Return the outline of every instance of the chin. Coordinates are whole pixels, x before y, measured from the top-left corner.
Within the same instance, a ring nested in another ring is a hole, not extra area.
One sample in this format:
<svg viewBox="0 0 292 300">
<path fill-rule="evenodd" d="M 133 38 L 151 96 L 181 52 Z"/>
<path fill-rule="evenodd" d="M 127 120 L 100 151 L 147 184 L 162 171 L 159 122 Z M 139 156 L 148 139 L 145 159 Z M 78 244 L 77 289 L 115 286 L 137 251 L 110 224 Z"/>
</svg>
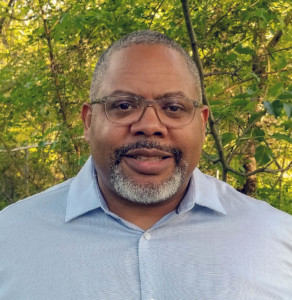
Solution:
<svg viewBox="0 0 292 300">
<path fill-rule="evenodd" d="M 134 203 L 146 205 L 155 204 L 163 202 L 171 198 L 178 192 L 182 185 L 184 181 L 186 173 L 186 166 L 177 166 L 174 171 L 170 176 L 163 180 L 160 180 L 157 184 L 157 180 L 154 181 L 155 176 L 153 176 L 153 181 L 149 180 L 144 183 L 139 182 L 135 181 L 131 178 L 126 175 L 120 165 L 115 165 L 111 167 L 110 175 L 109 179 L 116 193 L 121 197 L 125 199 Z"/>
</svg>

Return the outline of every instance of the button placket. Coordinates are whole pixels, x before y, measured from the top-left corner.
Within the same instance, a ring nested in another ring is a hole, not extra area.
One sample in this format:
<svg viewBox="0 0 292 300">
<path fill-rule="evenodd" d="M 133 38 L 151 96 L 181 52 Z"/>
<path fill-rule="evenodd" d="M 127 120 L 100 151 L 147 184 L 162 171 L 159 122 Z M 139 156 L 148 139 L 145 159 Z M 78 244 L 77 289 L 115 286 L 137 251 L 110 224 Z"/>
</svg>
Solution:
<svg viewBox="0 0 292 300">
<path fill-rule="evenodd" d="M 144 235 L 144 237 L 146 240 L 150 240 L 151 238 L 151 234 L 149 232 L 145 232 Z"/>
</svg>

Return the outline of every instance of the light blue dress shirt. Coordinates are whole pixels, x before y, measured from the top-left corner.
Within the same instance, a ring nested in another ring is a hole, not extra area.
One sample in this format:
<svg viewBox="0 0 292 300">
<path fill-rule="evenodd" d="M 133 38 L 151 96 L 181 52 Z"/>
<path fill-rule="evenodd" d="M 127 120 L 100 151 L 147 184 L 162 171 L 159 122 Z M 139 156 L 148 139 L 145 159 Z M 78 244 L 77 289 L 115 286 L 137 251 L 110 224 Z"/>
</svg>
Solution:
<svg viewBox="0 0 292 300">
<path fill-rule="evenodd" d="M 97 185 L 91 157 L 76 177 L 29 198 L 18 202 L 3 210 L 0 215 L 0 299 L 11 300 L 78 300 L 89 299 L 120 300 L 185 300 L 266 300 L 271 299 L 292 300 L 292 216 L 275 209 L 264 202 L 253 199 L 239 193 L 227 184 L 195 170 L 187 192 L 178 209 L 165 216 L 146 232 L 109 211 Z"/>
</svg>

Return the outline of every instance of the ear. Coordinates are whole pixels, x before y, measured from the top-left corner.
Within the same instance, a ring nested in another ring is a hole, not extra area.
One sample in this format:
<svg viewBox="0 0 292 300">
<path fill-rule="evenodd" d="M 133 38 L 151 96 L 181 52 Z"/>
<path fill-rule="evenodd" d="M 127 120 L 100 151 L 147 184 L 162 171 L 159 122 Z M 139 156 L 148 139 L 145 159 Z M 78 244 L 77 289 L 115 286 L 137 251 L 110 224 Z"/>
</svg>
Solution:
<svg viewBox="0 0 292 300">
<path fill-rule="evenodd" d="M 204 105 L 201 108 L 201 115 L 203 123 L 203 128 L 205 131 L 207 121 L 208 121 L 209 114 L 209 110 L 208 106 Z"/>
<path fill-rule="evenodd" d="M 87 102 L 83 104 L 81 112 L 81 117 L 83 122 L 84 128 L 84 137 L 87 142 L 89 141 L 89 135 L 91 123 L 92 115 L 92 108 L 90 103 Z"/>
</svg>

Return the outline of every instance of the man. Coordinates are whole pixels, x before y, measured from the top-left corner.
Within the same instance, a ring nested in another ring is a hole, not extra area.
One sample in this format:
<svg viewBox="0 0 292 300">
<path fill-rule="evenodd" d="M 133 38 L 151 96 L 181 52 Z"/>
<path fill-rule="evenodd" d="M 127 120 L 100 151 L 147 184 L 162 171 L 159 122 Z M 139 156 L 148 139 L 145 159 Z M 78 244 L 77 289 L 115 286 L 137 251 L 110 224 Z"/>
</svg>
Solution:
<svg viewBox="0 0 292 300">
<path fill-rule="evenodd" d="M 77 176 L 44 192 L 17 203 L 2 211 L 0 218 L 0 299 L 192 299 L 249 299 L 253 300 L 276 299 L 292 299 L 292 217 L 271 207 L 267 203 L 253 199 L 239 193 L 227 184 L 201 173 L 196 167 L 200 158 L 209 109 L 201 103 L 200 83 L 196 67 L 190 58 L 178 45 L 161 34 L 149 31 L 132 33 L 113 44 L 99 60 L 94 73 L 90 94 L 91 102 L 83 104 L 82 113 L 85 140 L 89 143 L 92 155 Z"/>
</svg>

